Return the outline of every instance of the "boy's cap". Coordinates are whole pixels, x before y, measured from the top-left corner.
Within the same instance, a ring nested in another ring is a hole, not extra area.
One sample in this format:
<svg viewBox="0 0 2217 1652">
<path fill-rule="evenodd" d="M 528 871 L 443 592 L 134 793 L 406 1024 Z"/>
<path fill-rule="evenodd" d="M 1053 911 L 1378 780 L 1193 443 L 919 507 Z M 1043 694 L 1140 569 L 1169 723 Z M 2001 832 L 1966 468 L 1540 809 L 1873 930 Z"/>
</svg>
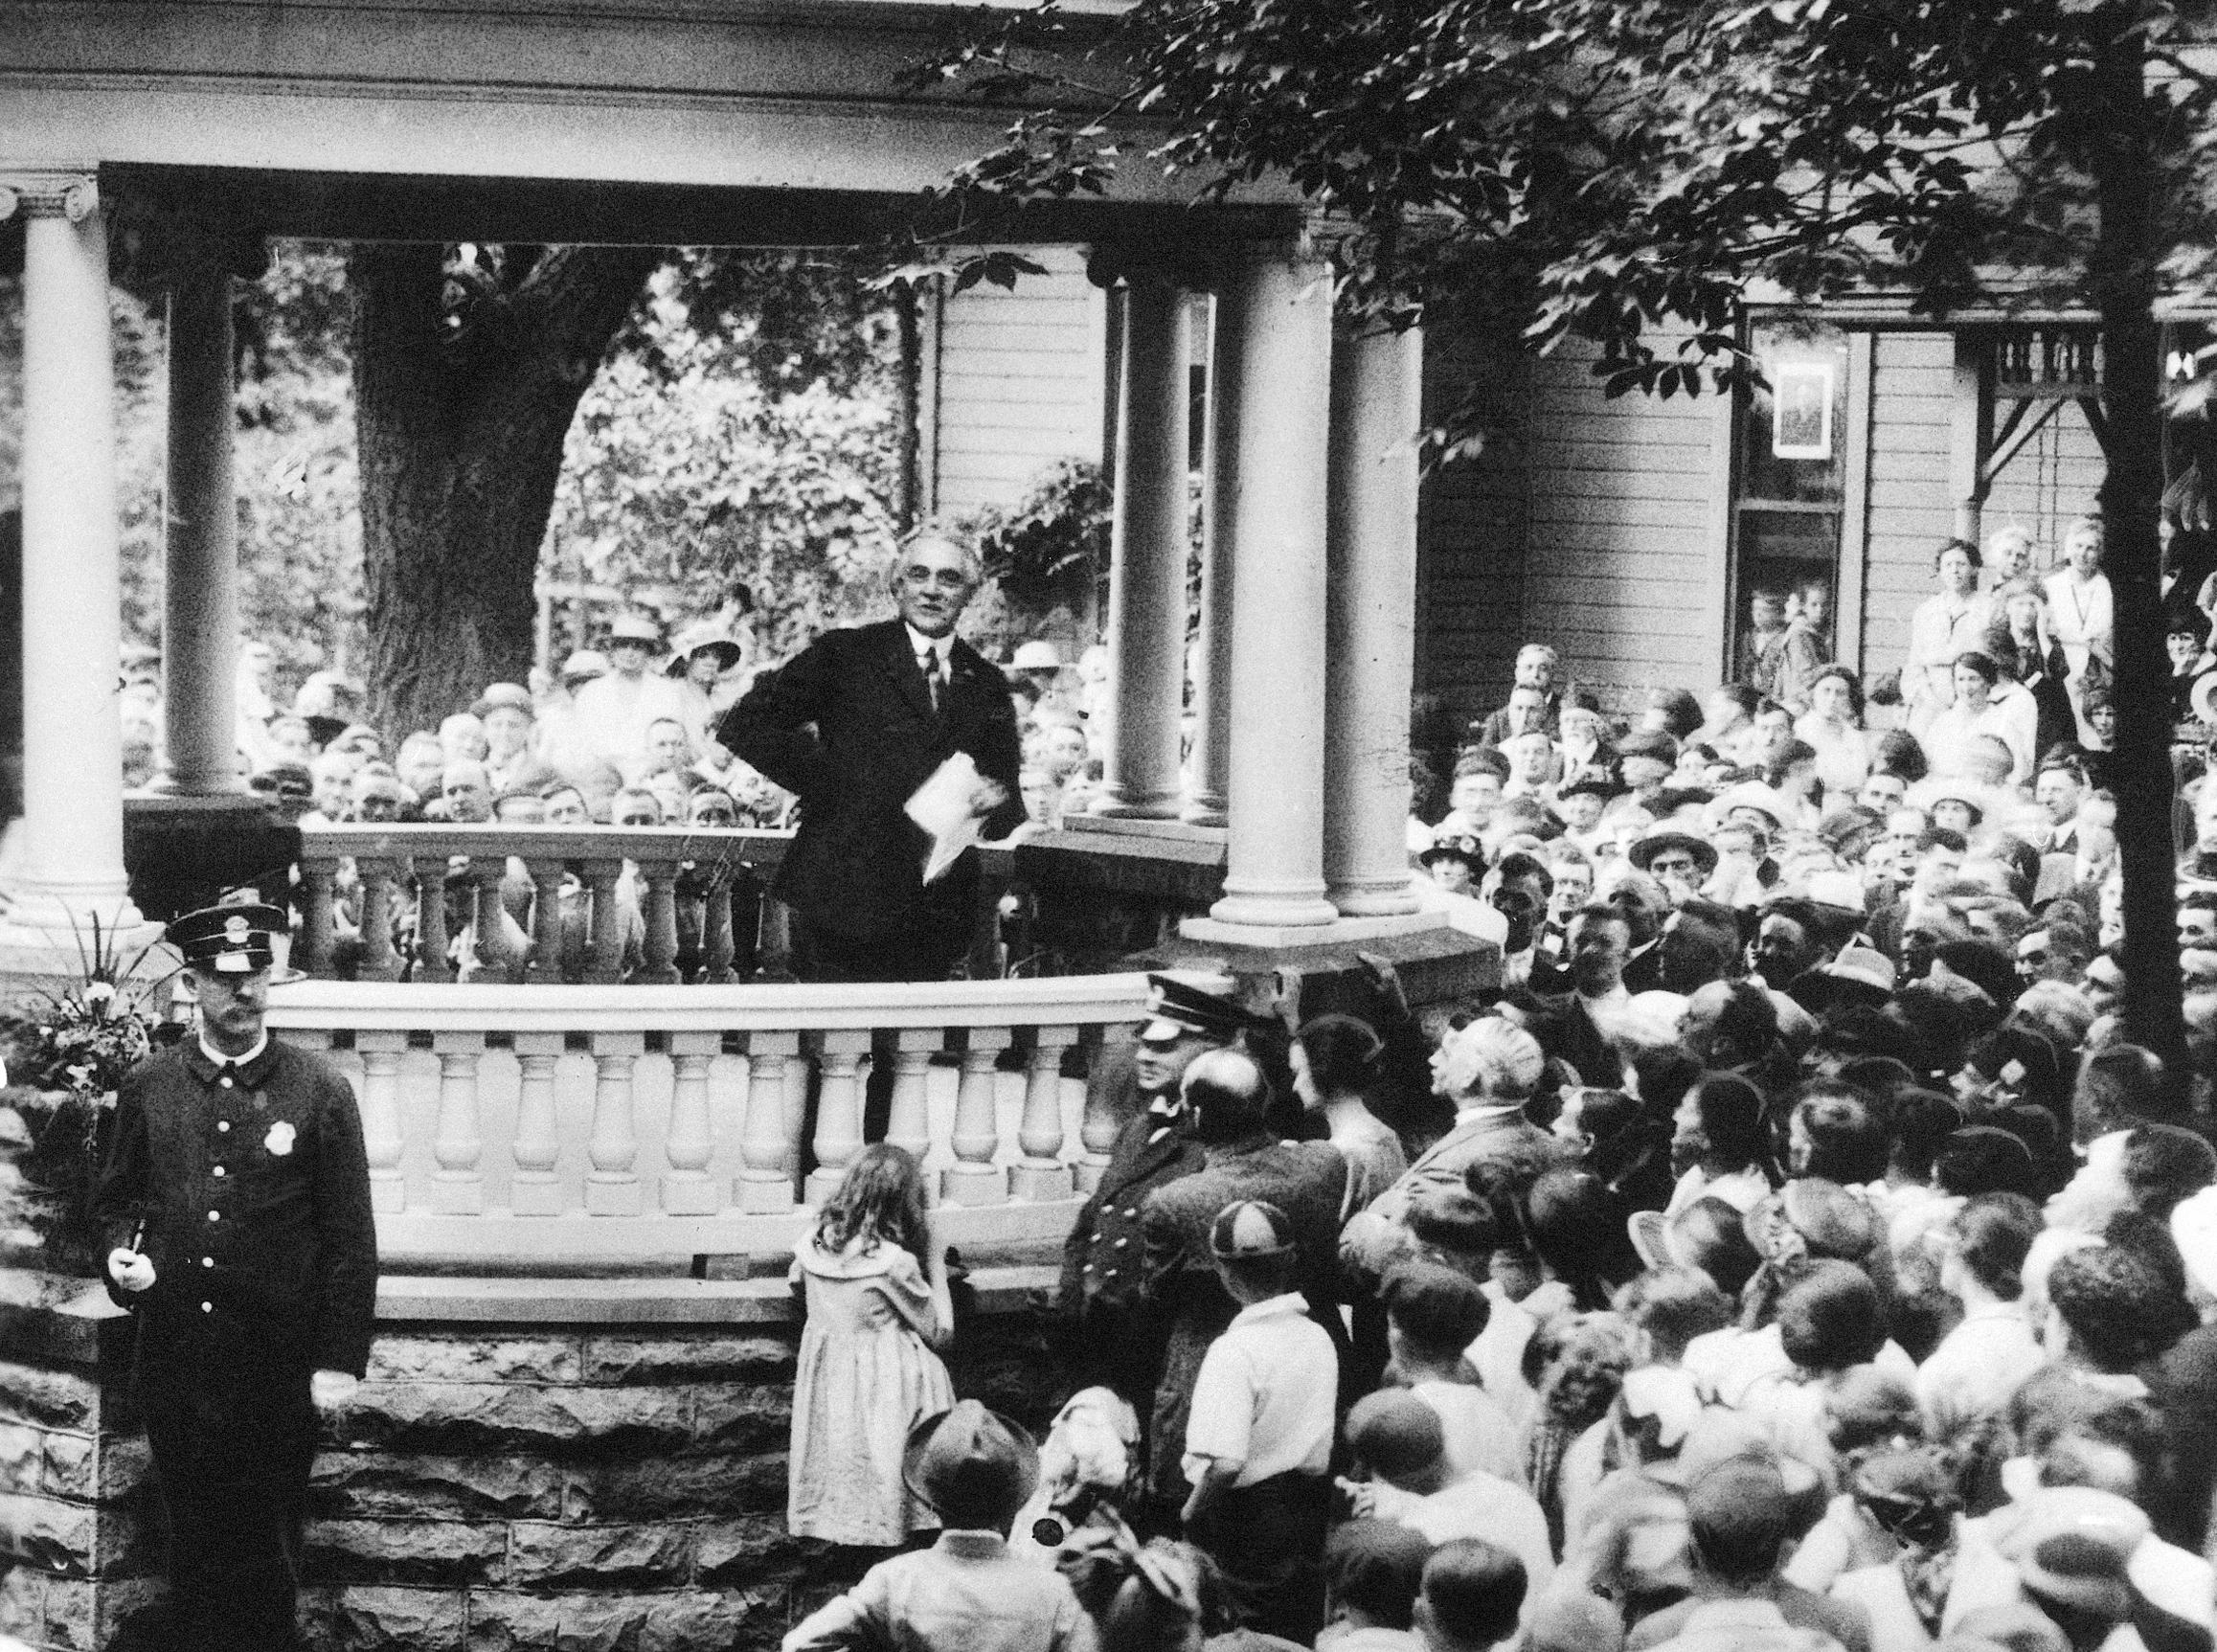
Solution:
<svg viewBox="0 0 2217 1652">
<path fill-rule="evenodd" d="M 1238 1201 L 1225 1207 L 1216 1217 L 1210 1233 L 1212 1255 L 1226 1260 L 1255 1259 L 1289 1254 L 1295 1248 L 1292 1226 L 1285 1212 L 1276 1206 L 1263 1201 Z"/>
</svg>

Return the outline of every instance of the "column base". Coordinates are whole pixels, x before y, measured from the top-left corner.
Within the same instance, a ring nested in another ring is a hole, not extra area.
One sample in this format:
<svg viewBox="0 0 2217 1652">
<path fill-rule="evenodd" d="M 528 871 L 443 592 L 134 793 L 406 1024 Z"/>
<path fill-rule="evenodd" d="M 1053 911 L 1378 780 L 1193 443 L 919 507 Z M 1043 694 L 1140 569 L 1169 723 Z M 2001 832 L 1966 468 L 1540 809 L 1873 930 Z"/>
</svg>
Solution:
<svg viewBox="0 0 2217 1652">
<path fill-rule="evenodd" d="M 236 778 L 180 775 L 166 770 L 156 775 L 144 788 L 145 793 L 174 803 L 184 803 L 204 800 L 213 804 L 245 802 L 259 811 L 267 810 L 268 798 L 248 792 L 243 783 Z"/>
<path fill-rule="evenodd" d="M 956 1164 L 947 1167 L 943 1173 L 941 1194 L 945 1203 L 966 1207 L 997 1206 L 1007 1203 L 1009 1195 L 1007 1173 L 1000 1166 L 987 1165 Z"/>
<path fill-rule="evenodd" d="M 439 1172 L 430 1179 L 427 1202 L 433 1213 L 443 1215 L 483 1215 L 485 1209 L 485 1188 L 482 1174 Z"/>
<path fill-rule="evenodd" d="M 1224 828 L 1229 826 L 1229 801 L 1221 795 L 1205 793 L 1188 797 L 1180 811 L 1180 819 L 1188 825 L 1211 828 Z"/>
<path fill-rule="evenodd" d="M 81 984 L 94 959 L 94 917 L 98 915 L 100 946 L 106 963 L 121 969 L 160 941 L 164 926 L 147 919 L 125 894 L 105 893 L 79 897 L 39 890 L 9 891 L 9 903 L 0 916 L 0 980 L 14 988 Z M 138 974 L 150 978 L 165 975 L 177 961 L 166 948 L 142 962 Z"/>
<path fill-rule="evenodd" d="M 1097 796 L 1085 812 L 1097 819 L 1121 820 L 1156 820 L 1173 822 L 1178 819 L 1182 799 L 1177 792 L 1130 794 L 1105 790 Z"/>
<path fill-rule="evenodd" d="M 804 1180 L 803 1191 L 803 1205 L 812 1210 L 819 1210 L 836 1193 L 844 1176 L 844 1166 L 820 1167 L 810 1172 Z"/>
<path fill-rule="evenodd" d="M 1409 873 L 1402 872 L 1390 877 L 1352 881 L 1329 887 L 1326 897 L 1345 918 L 1407 916 L 1417 913 L 1420 909 Z"/>
<path fill-rule="evenodd" d="M 1273 948 L 1332 946 L 1448 929 L 1446 916 L 1435 912 L 1390 916 L 1338 917 L 1320 924 L 1258 923 L 1224 920 L 1213 914 L 1207 917 L 1188 917 L 1179 921 L 1180 938 L 1200 942 Z"/>
<path fill-rule="evenodd" d="M 755 1172 L 744 1172 L 735 1179 L 734 1188 L 735 1210 L 743 1214 L 782 1214 L 792 1211 L 795 1203 L 791 1179 L 783 1175 L 758 1177 Z"/>
<path fill-rule="evenodd" d="M 556 1216 L 562 1213 L 562 1191 L 559 1178 L 551 1172 L 516 1171 L 510 1177 L 510 1210 L 518 1216 Z"/>
<path fill-rule="evenodd" d="M 1070 1167 L 1059 1164 L 1019 1163 L 1009 1168 L 1009 1198 L 1032 1204 L 1071 1199 L 1073 1184 Z"/>
<path fill-rule="evenodd" d="M 1079 1160 L 1072 1166 L 1076 1193 L 1080 1196 L 1088 1196 L 1097 1191 L 1110 1161 L 1105 1156 L 1097 1160 L 1089 1158 Z"/>
<path fill-rule="evenodd" d="M 719 1190 L 715 1181 L 705 1171 L 671 1171 L 661 1178 L 661 1203 L 664 1212 L 670 1215 L 714 1215 L 720 1209 Z"/>
<path fill-rule="evenodd" d="M 406 1209 L 405 1178 L 398 1171 L 373 1169 L 370 1173 L 372 1208 L 374 1213 L 398 1213 Z"/>
<path fill-rule="evenodd" d="M 584 1187 L 584 1201 L 587 1213 L 592 1215 L 639 1216 L 644 1213 L 644 1185 L 636 1176 L 601 1180 L 598 1175 L 588 1175 Z"/>
<path fill-rule="evenodd" d="M 1120 815 L 1081 814 L 1065 817 L 1062 829 L 1071 833 L 1116 837 L 1139 837 L 1184 842 L 1220 842 L 1226 839 L 1226 829 L 1171 816 L 1154 817 Z"/>
</svg>

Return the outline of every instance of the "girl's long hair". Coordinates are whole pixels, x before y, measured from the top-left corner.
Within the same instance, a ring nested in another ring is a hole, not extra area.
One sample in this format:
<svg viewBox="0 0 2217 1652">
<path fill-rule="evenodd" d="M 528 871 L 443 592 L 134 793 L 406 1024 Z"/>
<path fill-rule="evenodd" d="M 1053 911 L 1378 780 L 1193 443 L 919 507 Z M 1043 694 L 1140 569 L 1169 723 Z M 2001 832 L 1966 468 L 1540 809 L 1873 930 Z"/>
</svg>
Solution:
<svg viewBox="0 0 2217 1652">
<path fill-rule="evenodd" d="M 848 1167 L 839 1186 L 819 1213 L 813 1240 L 819 1249 L 836 1256 L 860 1239 L 866 1253 L 888 1241 L 909 1252 L 928 1270 L 928 1227 L 923 1178 L 918 1161 L 908 1151 L 886 1142 L 864 1146 Z"/>
</svg>

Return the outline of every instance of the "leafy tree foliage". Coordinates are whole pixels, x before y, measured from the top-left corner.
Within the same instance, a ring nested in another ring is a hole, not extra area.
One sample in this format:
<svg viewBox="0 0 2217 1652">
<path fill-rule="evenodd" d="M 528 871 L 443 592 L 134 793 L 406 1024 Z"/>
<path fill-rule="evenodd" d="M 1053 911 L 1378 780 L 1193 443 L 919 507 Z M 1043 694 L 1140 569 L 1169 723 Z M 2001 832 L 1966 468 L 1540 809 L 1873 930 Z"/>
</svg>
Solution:
<svg viewBox="0 0 2217 1652">
<path fill-rule="evenodd" d="M 673 621 L 724 609 L 743 584 L 757 607 L 756 628 L 764 658 L 782 658 L 823 628 L 876 613 L 899 525 L 894 505 L 897 342 L 886 301 L 864 286 L 858 267 L 819 256 L 688 253 L 653 274 L 606 364 L 584 397 L 570 432 L 546 542 L 550 566 L 576 561 L 592 580 L 634 592 Z"/>
<path fill-rule="evenodd" d="M 2133 1036 L 2176 1058 L 2182 1049 L 2176 960 L 2169 943 L 2172 893 L 2155 519 L 2162 483 L 2155 303 L 2160 283 L 2196 287 L 2209 275 L 2213 77 L 2205 9 L 2138 0 L 1381 0 L 1356 7 L 1321 0 L 1137 0 L 1073 75 L 1042 56 L 1079 37 L 1054 4 L 992 22 L 942 57 L 932 72 L 1028 104 L 1003 146 L 961 171 L 950 192 L 975 205 L 1103 190 L 1136 132 L 1158 132 L 1144 163 L 1205 175 L 1219 196 L 1265 180 L 1291 182 L 1319 211 L 1352 311 L 1402 325 L 1423 308 L 1437 318 L 1511 317 L 1537 350 L 1574 335 L 1595 340 L 1608 391 L 1675 394 L 1752 376 L 1735 324 L 1752 283 L 1794 299 L 1893 287 L 1934 317 L 1969 303 L 2089 311 L 2102 324 L 2108 475 L 2101 494 L 2117 603 L 2119 758 Z M 1469 406 L 1430 434 L 1436 451 L 1462 452 L 1482 434 Z"/>
</svg>

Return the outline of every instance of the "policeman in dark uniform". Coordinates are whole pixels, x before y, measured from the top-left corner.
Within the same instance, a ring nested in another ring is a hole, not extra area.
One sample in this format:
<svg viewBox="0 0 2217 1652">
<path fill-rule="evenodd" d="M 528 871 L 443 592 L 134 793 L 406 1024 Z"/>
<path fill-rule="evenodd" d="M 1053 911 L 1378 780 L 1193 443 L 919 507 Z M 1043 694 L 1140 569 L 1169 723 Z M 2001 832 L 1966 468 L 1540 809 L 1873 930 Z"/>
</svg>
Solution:
<svg viewBox="0 0 2217 1652">
<path fill-rule="evenodd" d="M 1202 1167 L 1203 1152 L 1192 1137 L 1179 1084 L 1187 1066 L 1203 1052 L 1231 1046 L 1262 1025 L 1230 1000 L 1165 977 L 1150 977 L 1149 1018 L 1141 1030 L 1133 1052 L 1133 1072 L 1142 1106 L 1120 1129 L 1097 1188 L 1082 1207 L 1065 1247 L 1055 1307 L 1081 1381 L 1110 1385 L 1134 1404 L 1142 1417 L 1148 1415 L 1164 1340 L 1143 1303 L 1140 1211 L 1151 1189 Z"/>
<path fill-rule="evenodd" d="M 319 1407 L 342 1401 L 364 1372 L 372 1336 L 377 1263 L 367 1165 L 355 1099 L 347 1079 L 319 1057 L 270 1040 L 263 1024 L 283 911 L 253 904 L 206 909 L 176 919 L 166 938 L 182 952 L 198 1003 L 197 1036 L 153 1056 L 126 1077 L 120 1093 L 115 1140 L 98 1195 L 113 1241 L 107 1263 L 110 1293 L 138 1320 L 134 1375 L 170 1528 L 174 1645 L 182 1652 L 288 1652 L 297 1645 L 294 1620 L 302 1524 Z"/>
</svg>

